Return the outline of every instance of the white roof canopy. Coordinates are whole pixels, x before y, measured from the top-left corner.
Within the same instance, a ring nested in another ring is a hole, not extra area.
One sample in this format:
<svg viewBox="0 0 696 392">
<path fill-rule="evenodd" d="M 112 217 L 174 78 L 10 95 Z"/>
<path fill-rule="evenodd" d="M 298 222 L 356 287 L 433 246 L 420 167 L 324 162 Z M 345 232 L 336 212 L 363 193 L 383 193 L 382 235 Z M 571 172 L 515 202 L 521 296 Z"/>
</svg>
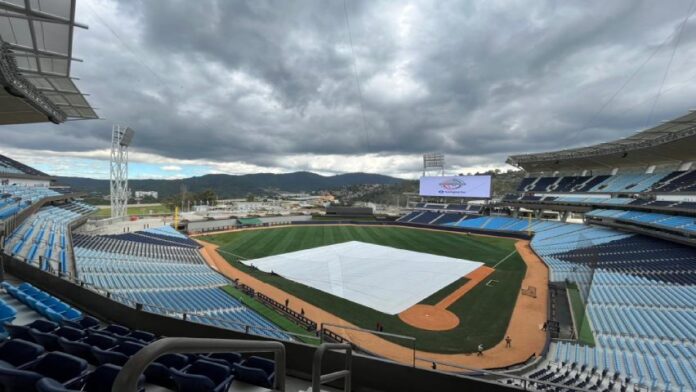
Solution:
<svg viewBox="0 0 696 392">
<path fill-rule="evenodd" d="M 74 22 L 76 0 L 0 0 L 0 39 L 5 42 L 14 58 L 18 73 L 64 113 L 64 117 L 82 119 L 96 119 L 97 115 L 74 83 L 70 76 L 71 61 L 81 61 L 72 57 L 72 44 L 74 27 L 87 27 Z"/>
</svg>

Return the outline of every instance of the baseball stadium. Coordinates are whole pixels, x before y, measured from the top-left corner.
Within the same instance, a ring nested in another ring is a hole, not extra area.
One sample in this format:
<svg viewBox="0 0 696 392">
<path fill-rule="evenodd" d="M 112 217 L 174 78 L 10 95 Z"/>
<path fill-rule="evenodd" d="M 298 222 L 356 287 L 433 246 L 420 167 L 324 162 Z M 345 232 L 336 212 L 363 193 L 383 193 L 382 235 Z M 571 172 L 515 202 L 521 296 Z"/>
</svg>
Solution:
<svg viewBox="0 0 696 392">
<path fill-rule="evenodd" d="M 425 153 L 419 192 L 391 219 L 376 219 L 362 207 L 338 207 L 315 220 L 300 216 L 234 217 L 185 222 L 178 214 L 137 218 L 128 216 L 127 149 L 138 141 L 130 127 L 113 126 L 111 152 L 111 218 L 98 217 L 98 208 L 85 201 L 86 194 L 59 184 L 56 177 L 3 153 L 0 157 L 0 388 L 4 391 L 503 391 L 696 391 L 696 112 L 692 111 L 624 138 L 578 148 L 510 155 L 505 162 L 525 174 L 514 192 L 496 197 L 492 192 L 493 175 L 445 175 L 442 154 Z M 75 21 L 75 0 L 42 6 L 42 2 L 0 2 L 0 125 L 66 122 L 99 118 L 71 76 L 73 29 L 84 27 Z"/>
</svg>

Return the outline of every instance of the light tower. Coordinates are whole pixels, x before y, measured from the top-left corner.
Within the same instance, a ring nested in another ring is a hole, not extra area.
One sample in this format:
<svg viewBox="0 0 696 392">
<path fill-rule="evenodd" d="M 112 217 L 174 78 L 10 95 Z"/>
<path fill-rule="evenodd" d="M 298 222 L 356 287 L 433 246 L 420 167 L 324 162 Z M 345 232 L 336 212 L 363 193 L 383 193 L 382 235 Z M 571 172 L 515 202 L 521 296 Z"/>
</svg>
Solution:
<svg viewBox="0 0 696 392">
<path fill-rule="evenodd" d="M 443 153 L 427 153 L 423 155 L 423 176 L 427 176 L 429 173 L 434 172 L 440 176 L 444 176 L 445 166 L 445 161 Z"/>
<path fill-rule="evenodd" d="M 111 217 L 113 218 L 126 216 L 127 211 L 127 204 L 129 195 L 128 184 L 128 148 L 135 132 L 130 128 L 115 124 L 112 128 L 112 138 L 110 168 L 110 187 Z"/>
</svg>

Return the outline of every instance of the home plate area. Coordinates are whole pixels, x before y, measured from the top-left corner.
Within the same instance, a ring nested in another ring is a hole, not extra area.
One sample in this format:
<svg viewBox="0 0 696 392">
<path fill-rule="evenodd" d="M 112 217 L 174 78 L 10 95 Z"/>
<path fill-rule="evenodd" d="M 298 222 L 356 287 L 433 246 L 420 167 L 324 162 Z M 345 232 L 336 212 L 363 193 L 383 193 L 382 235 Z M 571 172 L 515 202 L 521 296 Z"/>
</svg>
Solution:
<svg viewBox="0 0 696 392">
<path fill-rule="evenodd" d="M 432 330 L 446 330 L 456 327 L 459 322 L 458 317 L 446 309 L 450 302 L 463 295 L 462 291 L 471 282 L 473 286 L 481 280 L 472 279 L 435 305 L 418 305 L 421 301 L 464 276 L 487 276 L 492 270 L 478 262 L 411 251 L 356 241 L 341 243 L 245 261 L 243 263 L 265 272 L 277 274 L 285 278 L 390 315 L 398 314 L 403 321 L 420 328 Z"/>
</svg>

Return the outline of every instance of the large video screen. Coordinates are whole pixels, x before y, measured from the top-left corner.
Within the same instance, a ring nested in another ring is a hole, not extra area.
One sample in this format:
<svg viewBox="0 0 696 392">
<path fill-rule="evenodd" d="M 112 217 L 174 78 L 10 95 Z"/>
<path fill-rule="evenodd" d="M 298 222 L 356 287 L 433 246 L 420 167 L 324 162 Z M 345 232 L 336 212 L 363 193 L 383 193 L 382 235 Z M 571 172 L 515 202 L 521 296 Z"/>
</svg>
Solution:
<svg viewBox="0 0 696 392">
<path fill-rule="evenodd" d="M 487 175 L 480 175 L 478 176 L 432 176 L 421 177 L 420 182 L 420 196 L 426 196 L 454 197 L 467 198 L 491 198 L 491 176 Z"/>
</svg>

